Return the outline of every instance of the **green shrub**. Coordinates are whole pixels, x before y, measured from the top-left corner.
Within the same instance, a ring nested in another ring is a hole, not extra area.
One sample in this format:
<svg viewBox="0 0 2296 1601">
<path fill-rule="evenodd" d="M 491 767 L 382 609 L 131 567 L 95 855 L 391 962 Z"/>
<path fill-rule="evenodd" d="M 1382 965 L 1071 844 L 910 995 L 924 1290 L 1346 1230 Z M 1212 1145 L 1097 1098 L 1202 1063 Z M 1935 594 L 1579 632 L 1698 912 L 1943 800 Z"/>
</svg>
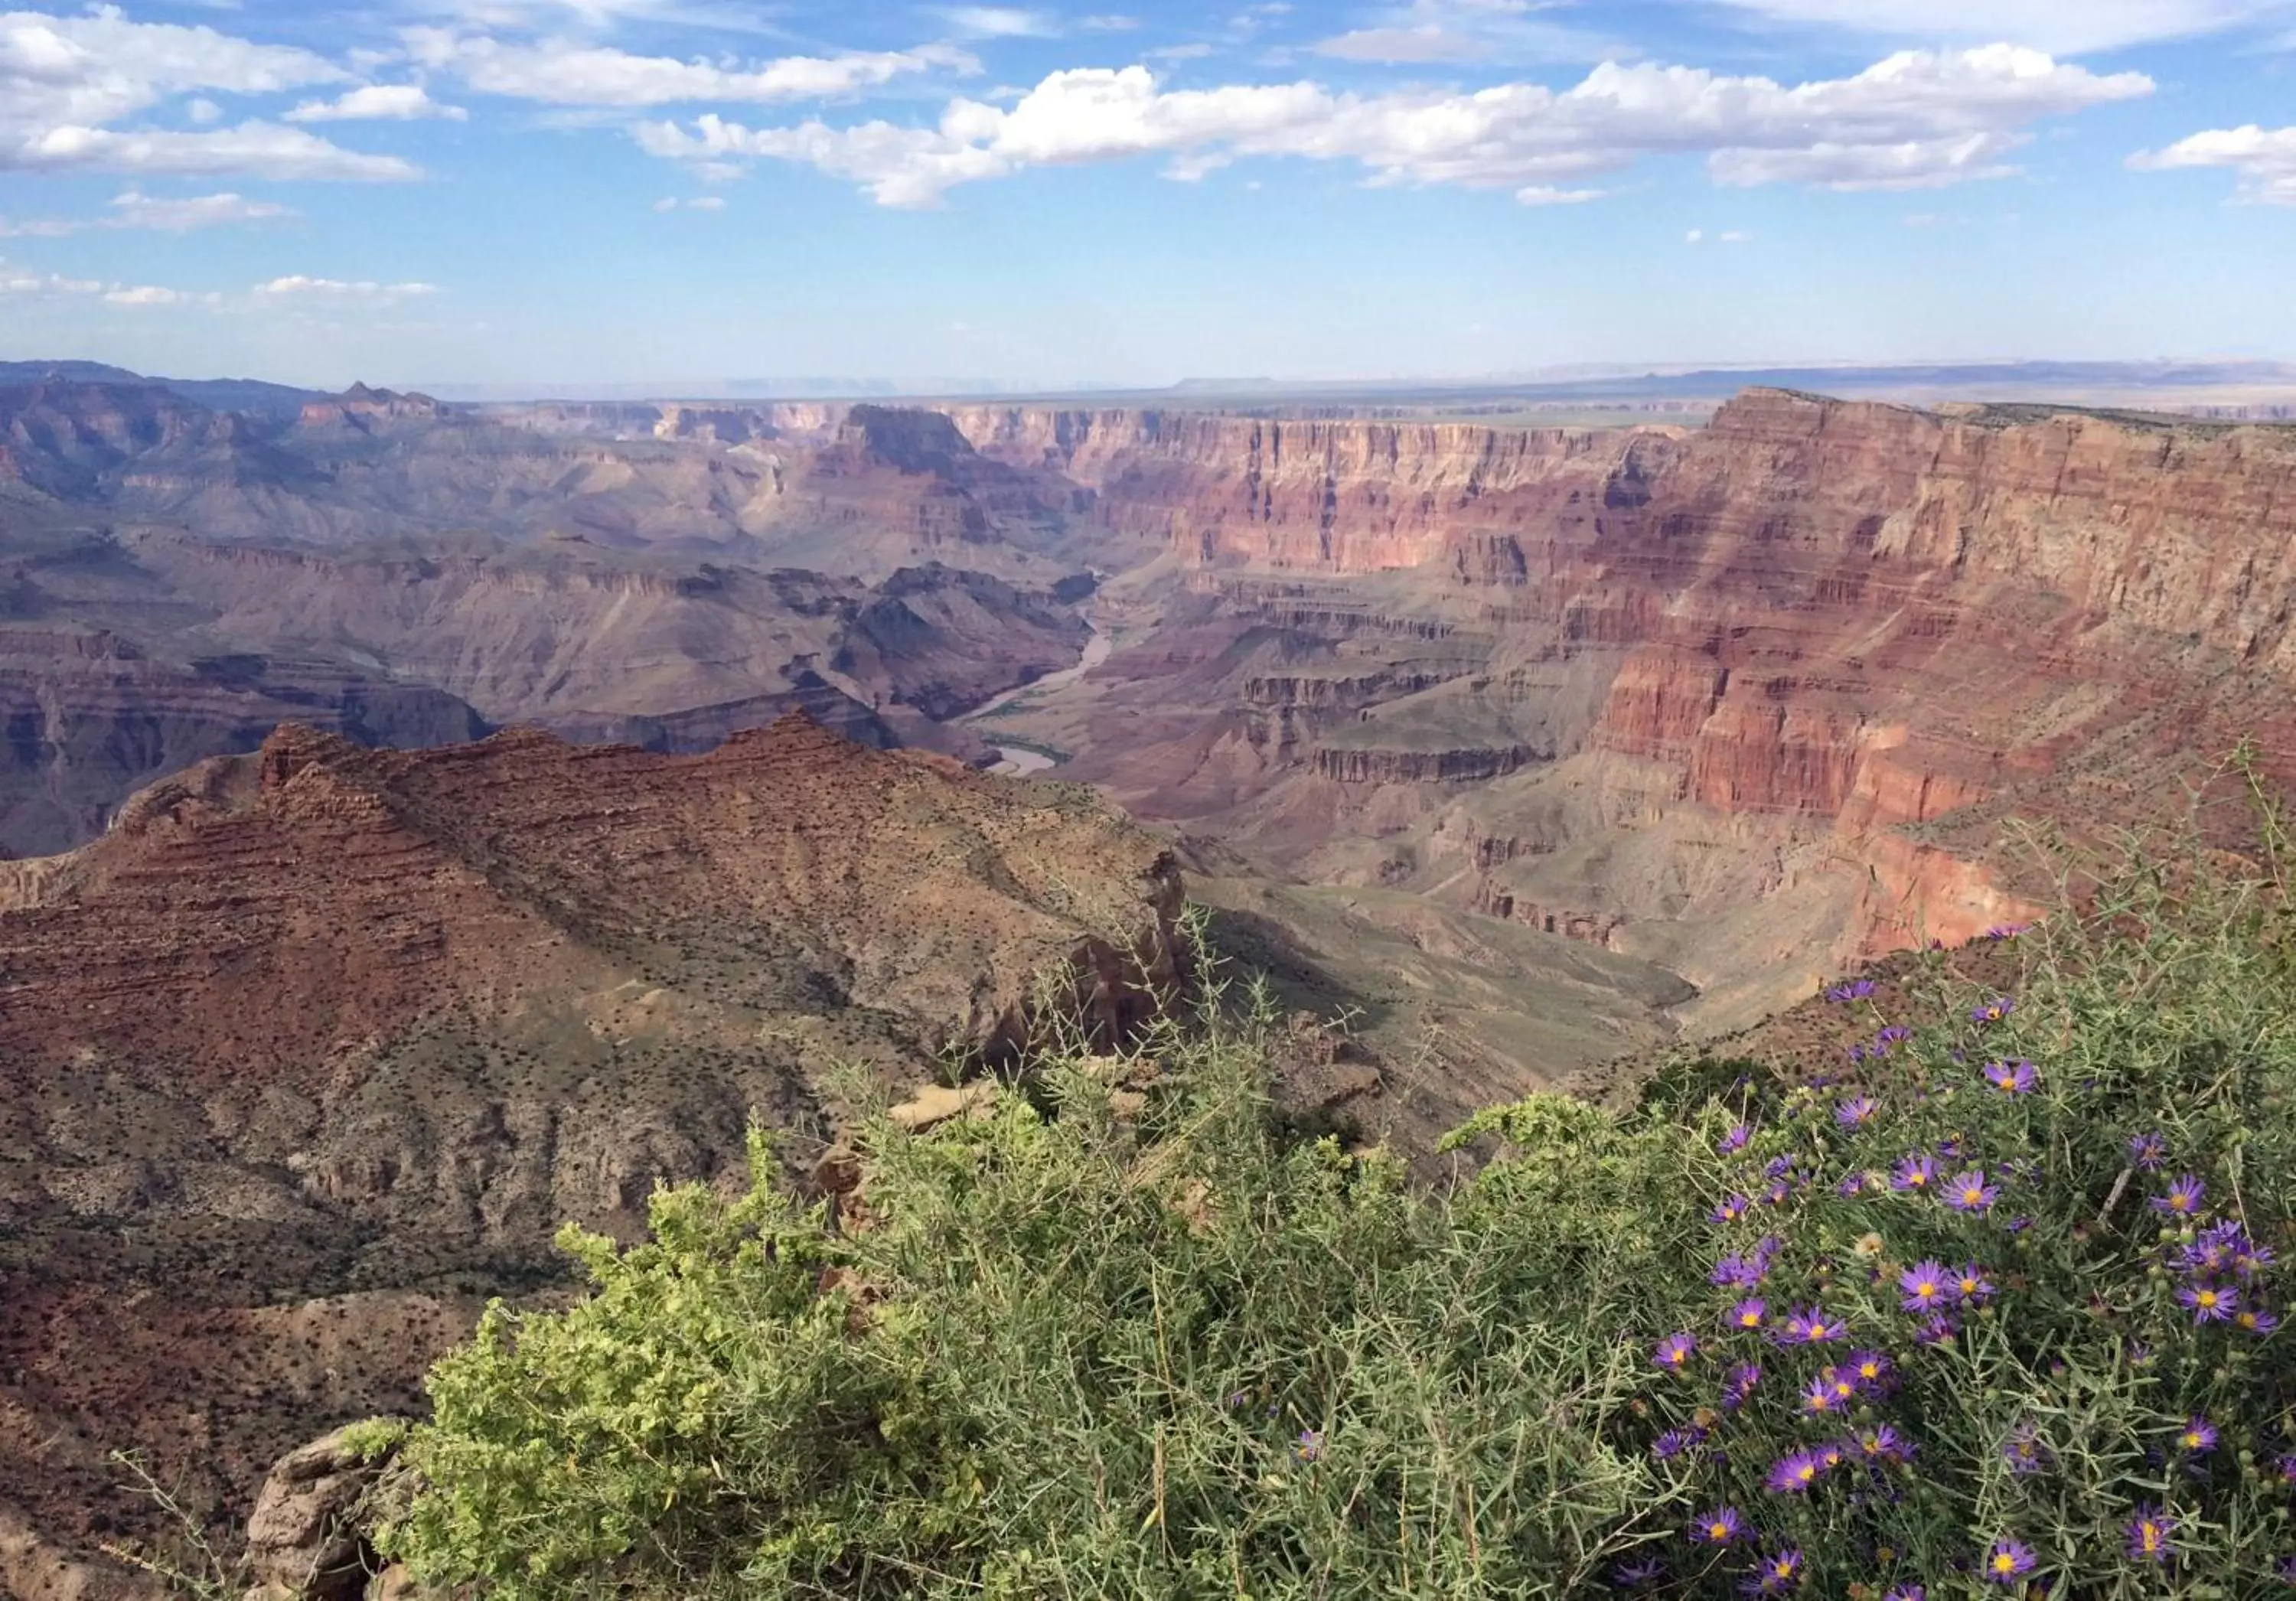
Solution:
<svg viewBox="0 0 2296 1601">
<path fill-rule="evenodd" d="M 846 1233 L 764 1186 L 731 1203 L 688 1187 L 656 1196 L 652 1240 L 630 1249 L 570 1235 L 594 1290 L 565 1312 L 524 1317 L 499 1309 L 432 1379 L 437 1414 L 406 1447 L 428 1485 L 384 1544 L 436 1580 L 483 1580 L 493 1597 L 1540 1597 L 1638 1589 L 1659 1594 L 1961 1595 L 2251 1595 L 2279 1585 L 2296 1457 L 2290 1333 L 2273 1328 L 2295 1178 L 2296 1006 L 2275 896 L 2242 883 L 2169 884 L 2141 872 L 2017 942 L 2021 981 L 1998 998 L 1963 988 L 1941 956 L 1905 985 L 1900 1015 L 1871 1014 L 1858 1058 L 1787 1079 L 1690 1062 L 1628 1117 L 1554 1096 L 1490 1112 L 1459 1137 L 1499 1137 L 1505 1154 L 1455 1195 L 1414 1191 L 1391 1160 L 1279 1138 L 1261 1093 L 1266 1019 L 1167 1029 L 1145 1046 L 1166 1069 L 1138 1129 L 1116 1118 L 1095 1064 L 1071 1056 L 1045 1063 L 1040 1096 L 914 1138 L 870 1124 L 865 1228 Z M 2186 1211 L 2161 1210 L 2187 1173 L 2206 1191 Z M 1947 1271 L 1929 1308 L 1907 1310 L 1931 1263 Z"/>
</svg>

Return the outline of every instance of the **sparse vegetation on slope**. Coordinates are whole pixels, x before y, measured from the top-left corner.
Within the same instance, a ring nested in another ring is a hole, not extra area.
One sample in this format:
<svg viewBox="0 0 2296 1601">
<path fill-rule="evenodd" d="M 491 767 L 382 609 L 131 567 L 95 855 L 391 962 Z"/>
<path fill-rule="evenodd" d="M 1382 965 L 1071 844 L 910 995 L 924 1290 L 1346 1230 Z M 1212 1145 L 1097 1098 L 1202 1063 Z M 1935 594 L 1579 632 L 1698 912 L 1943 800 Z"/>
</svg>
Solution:
<svg viewBox="0 0 2296 1601">
<path fill-rule="evenodd" d="M 384 1541 L 430 1578 L 485 1580 L 488 1596 L 1546 1597 L 1620 1589 L 1675 1596 L 2249 1595 L 2273 1589 L 2296 1556 L 2296 1357 L 2277 1322 L 2296 1193 L 2296 998 L 2284 899 L 2275 885 L 2177 868 L 2128 871 L 2088 907 L 2017 938 L 2014 987 L 1969 988 L 1943 955 L 1884 993 L 1845 983 L 1827 1004 L 1872 1014 L 1856 1055 L 1791 1078 L 1714 1060 L 1677 1063 L 1622 1113 L 1552 1096 L 1492 1111 L 1457 1137 L 1499 1142 L 1497 1159 L 1450 1195 L 1416 1192 L 1387 1158 L 1285 1139 L 1260 1094 L 1266 1019 L 1164 1030 L 1144 1047 L 1162 1066 L 1144 1110 L 1112 1096 L 1106 1065 L 1070 1053 L 1043 1063 L 1038 1093 L 918 1137 L 871 1124 L 865 1193 L 842 1225 L 767 1187 L 731 1201 L 694 1187 L 661 1192 L 644 1244 L 569 1235 L 594 1285 L 586 1301 L 547 1316 L 498 1311 L 433 1377 L 437 1416 L 406 1443 L 427 1487 Z"/>
</svg>

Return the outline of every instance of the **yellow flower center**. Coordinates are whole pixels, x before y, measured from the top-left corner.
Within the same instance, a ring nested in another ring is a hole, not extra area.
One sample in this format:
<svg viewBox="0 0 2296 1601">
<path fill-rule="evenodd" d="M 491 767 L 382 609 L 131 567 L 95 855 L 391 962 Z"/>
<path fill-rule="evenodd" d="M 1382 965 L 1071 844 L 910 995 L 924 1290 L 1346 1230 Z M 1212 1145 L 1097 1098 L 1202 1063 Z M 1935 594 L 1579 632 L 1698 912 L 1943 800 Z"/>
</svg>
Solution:
<svg viewBox="0 0 2296 1601">
<path fill-rule="evenodd" d="M 1964 1186 L 1962 1192 L 1962 1196 L 1965 1203 L 1972 1205 L 1978 1204 L 1982 1200 L 1983 1191 L 1980 1186 Z"/>
<path fill-rule="evenodd" d="M 2005 1574 L 2014 1572 L 2015 1564 L 2013 1556 L 2006 1552 L 1997 1554 L 1994 1556 L 1992 1564 L 1995 1572 Z"/>
<path fill-rule="evenodd" d="M 1710 1539 L 1718 1542 L 1724 1540 L 1728 1537 L 1730 1531 L 1726 1523 L 1718 1522 L 1709 1525 Z"/>
</svg>

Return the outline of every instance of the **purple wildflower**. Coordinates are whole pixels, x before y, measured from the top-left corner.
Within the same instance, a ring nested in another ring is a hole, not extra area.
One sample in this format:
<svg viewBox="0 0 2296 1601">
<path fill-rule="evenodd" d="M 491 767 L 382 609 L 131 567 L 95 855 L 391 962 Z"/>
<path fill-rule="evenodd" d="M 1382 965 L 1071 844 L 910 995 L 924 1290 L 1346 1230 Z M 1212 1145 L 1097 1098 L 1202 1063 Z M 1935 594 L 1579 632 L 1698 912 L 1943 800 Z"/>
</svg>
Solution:
<svg viewBox="0 0 2296 1601">
<path fill-rule="evenodd" d="M 1301 1431 L 1295 1442 L 1294 1451 L 1298 1459 L 1304 1463 L 1315 1463 L 1319 1457 L 1323 1449 L 1324 1437 L 1321 1432 L 1310 1429 Z"/>
<path fill-rule="evenodd" d="M 1988 941 L 1998 942 L 2012 940 L 2024 933 L 2030 925 L 2017 924 L 2013 925 L 1996 925 L 1988 929 L 1983 936 Z"/>
<path fill-rule="evenodd" d="M 1915 1336 L 1917 1342 L 1929 1347 L 1939 1347 L 1949 1343 L 1959 1334 L 1958 1324 L 1950 1317 L 1935 1317 L 1927 1321 Z"/>
<path fill-rule="evenodd" d="M 1894 1587 L 1884 1595 L 1883 1601 L 1927 1601 L 1927 1593 L 1924 1586 L 1918 1583 L 1910 1583 Z"/>
<path fill-rule="evenodd" d="M 1952 1277 L 1952 1287 L 1957 1299 L 1966 1305 L 1983 1306 L 1990 1301 L 1995 1293 L 1995 1287 L 1986 1277 L 1983 1268 L 1974 1262 L 1963 1264 Z"/>
<path fill-rule="evenodd" d="M 2206 1194 L 2206 1184 L 2195 1175 L 2186 1174 L 2179 1178 L 2163 1195 L 2152 1198 L 2150 1204 L 2156 1211 L 2177 1216 L 2192 1216 L 2199 1211 Z"/>
<path fill-rule="evenodd" d="M 1857 1456 L 1872 1463 L 1906 1463 L 1915 1455 L 1915 1448 L 1905 1436 L 1886 1423 L 1860 1431 L 1853 1441 Z"/>
<path fill-rule="evenodd" d="M 1744 1148 L 1751 1141 L 1752 1130 L 1750 1125 L 1740 1123 L 1727 1131 L 1718 1144 L 1718 1152 L 1725 1155 L 1734 1154 Z"/>
<path fill-rule="evenodd" d="M 1959 1134 L 1948 1136 L 1939 1143 L 1936 1153 L 1938 1162 L 1948 1163 L 1959 1161 L 1964 1154 L 1964 1139 Z"/>
<path fill-rule="evenodd" d="M 2013 1475 L 2022 1477 L 2041 1472 L 2054 1464 L 2054 1456 L 2039 1440 L 2038 1425 L 2029 1418 L 2015 1424 L 2003 1441 L 2002 1454 Z"/>
<path fill-rule="evenodd" d="M 1653 1352 L 1653 1364 L 1665 1371 L 1681 1371 L 1697 1349 L 1698 1342 L 1694 1334 L 1685 1331 L 1670 1334 L 1659 1342 Z"/>
<path fill-rule="evenodd" d="M 1780 1344 L 1809 1345 L 1823 1343 L 1841 1338 L 1847 1334 L 1847 1325 L 1841 1319 L 1830 1318 L 1817 1308 L 1801 1308 L 1790 1314 L 1781 1333 L 1776 1336 Z"/>
<path fill-rule="evenodd" d="M 1698 1446 L 1704 1439 L 1704 1432 L 1693 1428 L 1678 1428 L 1667 1431 L 1654 1441 L 1652 1449 L 1653 1457 L 1661 1461 L 1672 1460 Z"/>
<path fill-rule="evenodd" d="M 1745 1528 L 1743 1516 L 1735 1507 L 1724 1506 L 1702 1514 L 1690 1532 L 1694 1543 L 1720 1547 L 1733 1545 L 1743 1538 Z"/>
<path fill-rule="evenodd" d="M 1794 1588 L 1800 1580 L 1804 1561 L 1803 1553 L 1797 1548 L 1763 1556 L 1753 1575 L 1742 1582 L 1739 1588 L 1742 1593 L 1752 1596 L 1776 1596 Z"/>
<path fill-rule="evenodd" d="M 2022 1096 L 2030 1093 L 2038 1087 L 2038 1071 L 2031 1062 L 2020 1059 L 1990 1063 L 1983 1071 L 1988 1082 L 2005 1094 Z"/>
<path fill-rule="evenodd" d="M 1932 1159 L 1925 1155 L 1908 1155 L 1900 1160 L 1893 1172 L 1891 1183 L 1893 1188 L 1902 1192 L 1926 1192 L 1936 1180 L 1936 1168 Z"/>
<path fill-rule="evenodd" d="M 1862 979 L 1839 985 L 1828 992 L 1828 999 L 1838 1004 L 1871 998 L 1877 992 L 1878 985 L 1874 980 Z"/>
<path fill-rule="evenodd" d="M 1997 996 L 1972 1009 L 1969 1015 L 1972 1022 L 1980 1025 L 1998 1023 L 2009 1017 L 2014 1010 L 2014 998 L 2005 996 Z"/>
<path fill-rule="evenodd" d="M 1772 1183 L 1766 1191 L 1763 1197 L 1764 1204 L 1775 1207 L 1784 1204 L 1792 1195 L 1793 1187 L 1790 1180 L 1782 1178 Z"/>
<path fill-rule="evenodd" d="M 1834 1115 L 1837 1124 L 1846 1129 L 1855 1129 L 1864 1126 L 1874 1119 L 1878 1110 L 1877 1103 L 1870 1097 L 1859 1096 L 1840 1104 L 1835 1110 Z"/>
<path fill-rule="evenodd" d="M 1760 1297 L 1749 1297 L 1739 1301 L 1732 1307 L 1727 1316 L 1727 1321 L 1731 1326 L 1742 1329 L 1755 1330 L 1762 1326 L 1767 1315 L 1767 1302 Z"/>
<path fill-rule="evenodd" d="M 1657 1581 L 1665 1576 L 1666 1567 L 1662 1561 L 1653 1556 L 1615 1566 L 1611 1572 L 1611 1582 L 1614 1588 L 1629 1589 L 1639 1589 Z"/>
<path fill-rule="evenodd" d="M 1853 1198 L 1863 1193 L 1866 1182 L 1863 1173 L 1854 1170 L 1846 1174 L 1834 1187 L 1837 1195 L 1845 1198 Z"/>
<path fill-rule="evenodd" d="M 2219 1431 L 2204 1417 L 2194 1416 L 2177 1438 L 2177 1444 L 2180 1449 L 2193 1455 L 2203 1455 L 2213 1449 L 2219 1441 Z"/>
<path fill-rule="evenodd" d="M 2228 1321 L 2240 1310 L 2240 1301 L 2237 1291 L 2202 1282 L 2184 1286 L 2176 1293 L 2179 1303 L 2193 1313 L 2196 1325 Z"/>
<path fill-rule="evenodd" d="M 1883 1352 L 1870 1350 L 1852 1352 L 1846 1366 L 1858 1389 L 1870 1393 L 1881 1392 L 1890 1383 L 1896 1374 L 1892 1359 Z"/>
<path fill-rule="evenodd" d="M 1967 1212 L 1985 1212 L 1995 1204 L 1999 1195 L 1998 1186 L 1988 1184 L 1983 1169 L 1972 1169 L 1956 1177 L 1945 1191 L 1946 1203 L 1957 1211 Z"/>
<path fill-rule="evenodd" d="M 2234 1314 L 2234 1323 L 2245 1332 L 2259 1336 L 2270 1334 L 2277 1328 L 2281 1321 L 2277 1315 L 2264 1308 L 2251 1306 L 2243 1308 Z"/>
<path fill-rule="evenodd" d="M 2005 1539 L 1995 1544 L 1985 1559 L 1984 1567 L 1986 1577 L 1994 1582 L 2005 1585 L 2013 1584 L 2036 1565 L 2036 1557 L 2030 1549 L 2013 1539 Z"/>
<path fill-rule="evenodd" d="M 1822 1465 L 1815 1455 L 1807 1451 L 1798 1451 L 1781 1458 L 1773 1466 L 1765 1480 L 1766 1488 L 1775 1493 L 1786 1494 L 1804 1493 L 1817 1482 L 1823 1473 Z"/>
<path fill-rule="evenodd" d="M 1909 1311 L 1931 1310 L 1952 1303 L 1957 1297 L 1950 1277 L 1943 1265 L 1932 1260 L 1924 1260 L 1900 1273 L 1901 1309 Z"/>
<path fill-rule="evenodd" d="M 1751 1206 L 1751 1201 L 1744 1195 L 1734 1194 L 1726 1198 L 1710 1212 L 1710 1220 L 1718 1225 L 1728 1225 L 1741 1220 L 1748 1215 Z"/>
<path fill-rule="evenodd" d="M 1828 1416 L 1842 1409 L 1847 1400 L 1832 1379 L 1823 1374 L 1811 1380 L 1801 1393 L 1800 1408 L 1804 1416 L 1813 1417 Z M 1854 1397 L 1854 1385 L 1848 1391 Z"/>
<path fill-rule="evenodd" d="M 2155 1130 L 2140 1133 L 2131 1137 L 2128 1143 L 2129 1160 L 2138 1169 L 2147 1172 L 2157 1171 L 2166 1159 L 2166 1139 L 2161 1132 Z"/>
<path fill-rule="evenodd" d="M 2202 1231 L 2194 1241 L 2179 1253 L 2178 1267 L 2185 1273 L 2217 1276 L 2234 1272 L 2244 1278 L 2253 1278 L 2259 1270 L 2273 1264 L 2274 1251 L 2253 1241 L 2243 1227 L 2236 1221 L 2226 1221 Z"/>
<path fill-rule="evenodd" d="M 1721 1398 L 1722 1409 L 1726 1412 L 1736 1412 L 1759 1387 L 1762 1375 L 1760 1365 L 1753 1363 L 1742 1363 L 1734 1367 L 1726 1379 Z"/>
<path fill-rule="evenodd" d="M 1875 1055 L 1885 1055 L 1897 1046 L 1910 1041 L 1913 1037 L 1913 1030 L 1905 1025 L 1890 1025 L 1880 1030 L 1874 1040 Z"/>
<path fill-rule="evenodd" d="M 2275 1564 L 2275 1577 L 2284 1586 L 2296 1588 L 2296 1556 L 2284 1556 L 2277 1559 Z"/>
<path fill-rule="evenodd" d="M 2139 1507 L 2127 1527 L 2128 1556 L 2134 1559 L 2166 1563 L 2175 1555 L 2175 1548 L 2171 1538 L 2178 1521 L 2157 1504 Z"/>
<path fill-rule="evenodd" d="M 1750 1288 L 1759 1285 L 1767 1275 L 1769 1264 L 1757 1253 L 1749 1257 L 1733 1254 L 1723 1257 L 1710 1276 L 1711 1282 L 1718 1285 Z"/>
</svg>

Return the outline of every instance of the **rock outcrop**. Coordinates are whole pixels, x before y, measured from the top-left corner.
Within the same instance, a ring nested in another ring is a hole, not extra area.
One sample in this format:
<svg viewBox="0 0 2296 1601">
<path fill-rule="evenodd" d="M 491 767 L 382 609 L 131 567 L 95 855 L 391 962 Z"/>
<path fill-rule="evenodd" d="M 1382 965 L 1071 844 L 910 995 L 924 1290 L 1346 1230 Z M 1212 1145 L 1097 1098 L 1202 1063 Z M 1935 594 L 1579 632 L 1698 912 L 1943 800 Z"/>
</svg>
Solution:
<svg viewBox="0 0 2296 1601">
<path fill-rule="evenodd" d="M 846 1063 L 898 1085 L 931 1079 L 951 1050 L 1008 1055 L 1059 1010 L 1103 1039 L 1126 1036 L 1185 981 L 1179 876 L 1164 845 L 1078 790 L 990 778 L 935 756 L 868 751 L 792 718 L 689 758 L 567 743 L 530 729 L 430 752 L 370 750 L 306 727 L 279 729 L 254 754 L 208 760 L 135 798 L 102 837 L 62 858 L 0 862 L 0 1490 L 50 1540 L 85 1554 L 101 1529 L 144 1526 L 102 1449 L 133 1446 L 196 1508 L 248 1507 L 265 1468 L 315 1431 L 375 1412 L 415 1409 L 423 1367 L 469 1326 L 480 1294 L 551 1285 L 563 1268 L 548 1241 L 564 1218 L 628 1236 L 660 1181 L 739 1180 L 751 1120 L 769 1126 L 795 1179 L 837 1136 L 840 1107 L 823 1074 Z"/>
</svg>

